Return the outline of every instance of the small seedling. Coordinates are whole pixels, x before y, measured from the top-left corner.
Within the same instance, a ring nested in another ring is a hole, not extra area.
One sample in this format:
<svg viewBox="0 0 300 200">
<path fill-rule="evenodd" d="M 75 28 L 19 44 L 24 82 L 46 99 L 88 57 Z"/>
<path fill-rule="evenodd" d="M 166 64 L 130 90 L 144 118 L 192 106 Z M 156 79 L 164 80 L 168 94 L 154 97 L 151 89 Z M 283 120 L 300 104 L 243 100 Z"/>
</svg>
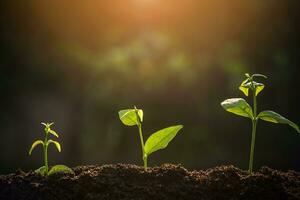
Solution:
<svg viewBox="0 0 300 200">
<path fill-rule="evenodd" d="M 294 128 L 299 134 L 300 132 L 299 128 L 296 124 L 277 113 L 273 111 L 267 110 L 261 112 L 257 115 L 257 97 L 260 92 L 264 89 L 265 85 L 254 81 L 254 78 L 260 77 L 266 79 L 267 77 L 261 74 L 254 74 L 250 76 L 248 73 L 245 73 L 246 78 L 238 88 L 248 97 L 250 89 L 252 93 L 253 103 L 253 108 L 242 98 L 234 98 L 228 99 L 222 102 L 221 105 L 226 111 L 233 113 L 237 115 L 250 118 L 252 122 L 252 134 L 251 145 L 249 165 L 249 172 L 252 173 L 253 169 L 254 150 L 256 133 L 257 123 L 259 119 L 270 122 L 275 123 L 287 124 Z"/>
<path fill-rule="evenodd" d="M 166 148 L 170 141 L 175 137 L 179 130 L 183 128 L 183 126 L 181 125 L 172 126 L 167 128 L 162 129 L 154 133 L 147 139 L 146 143 L 144 143 L 144 141 L 142 131 L 143 114 L 143 110 L 135 108 L 134 106 L 134 109 L 128 109 L 119 111 L 119 117 L 123 124 L 127 125 L 128 126 L 132 126 L 136 125 L 138 128 L 141 143 L 144 166 L 144 169 L 147 170 L 147 159 L 149 155 L 158 150 Z"/>
<path fill-rule="evenodd" d="M 48 160 L 48 147 L 50 143 L 54 144 L 59 152 L 61 152 L 61 146 L 59 142 L 49 139 L 49 134 L 50 134 L 56 137 L 59 137 L 57 133 L 53 130 L 52 131 L 51 126 L 55 123 L 42 123 L 40 124 L 44 125 L 45 137 L 44 141 L 40 140 L 35 141 L 32 145 L 29 151 L 29 155 L 31 155 L 32 152 L 35 147 L 40 144 L 43 146 L 44 160 L 44 166 L 43 166 L 36 170 L 34 171 L 44 176 L 46 176 L 54 174 L 59 172 L 72 173 L 74 172 L 68 167 L 64 165 L 57 165 L 53 166 L 49 171 Z"/>
</svg>

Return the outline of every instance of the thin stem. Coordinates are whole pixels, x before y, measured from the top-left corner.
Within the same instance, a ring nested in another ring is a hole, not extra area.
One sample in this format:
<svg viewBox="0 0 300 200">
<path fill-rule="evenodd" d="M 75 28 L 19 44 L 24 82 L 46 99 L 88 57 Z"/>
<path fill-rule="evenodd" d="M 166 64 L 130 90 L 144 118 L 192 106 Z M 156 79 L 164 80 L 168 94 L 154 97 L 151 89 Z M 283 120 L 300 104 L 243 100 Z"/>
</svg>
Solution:
<svg viewBox="0 0 300 200">
<path fill-rule="evenodd" d="M 147 169 L 147 156 L 145 154 L 144 145 L 144 141 L 142 131 L 142 126 L 140 122 L 139 121 L 138 126 L 140 139 L 141 143 L 142 151 L 144 166 L 145 170 Z"/>
<path fill-rule="evenodd" d="M 252 130 L 251 147 L 250 153 L 249 168 L 249 173 L 252 173 L 253 171 L 253 162 L 254 158 L 255 142 L 256 135 L 257 119 L 257 105 L 256 92 L 256 88 L 254 88 L 252 92 L 253 94 L 253 113 L 252 126 Z"/>
<path fill-rule="evenodd" d="M 49 170 L 48 163 L 48 144 L 47 146 L 48 138 L 48 133 L 46 133 L 45 139 L 43 147 L 44 151 L 44 158 L 45 170 L 47 176 Z"/>
</svg>

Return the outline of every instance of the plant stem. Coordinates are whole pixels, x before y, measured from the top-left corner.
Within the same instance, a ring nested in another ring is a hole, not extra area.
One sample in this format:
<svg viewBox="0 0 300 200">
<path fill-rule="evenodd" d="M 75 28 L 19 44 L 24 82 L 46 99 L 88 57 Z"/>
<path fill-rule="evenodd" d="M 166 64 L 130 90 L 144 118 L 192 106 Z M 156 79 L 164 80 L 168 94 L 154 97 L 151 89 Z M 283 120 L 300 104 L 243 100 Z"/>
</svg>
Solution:
<svg viewBox="0 0 300 200">
<path fill-rule="evenodd" d="M 46 175 L 47 175 L 49 170 L 48 163 L 48 144 L 47 146 L 48 138 L 48 133 L 46 133 L 45 139 L 43 147 L 44 151 L 44 157 L 45 171 Z"/>
<path fill-rule="evenodd" d="M 141 144 L 142 150 L 142 154 L 144 165 L 144 169 L 147 170 L 147 156 L 145 154 L 144 145 L 144 141 L 142 131 L 142 126 L 140 122 L 139 121 L 138 126 L 139 132 Z"/>
<path fill-rule="evenodd" d="M 256 135 L 257 119 L 257 105 L 256 92 L 256 88 L 254 88 L 253 91 L 253 113 L 252 126 L 252 130 L 251 147 L 250 154 L 249 169 L 249 173 L 252 173 L 253 171 L 253 163 L 254 157 L 255 141 Z"/>
</svg>

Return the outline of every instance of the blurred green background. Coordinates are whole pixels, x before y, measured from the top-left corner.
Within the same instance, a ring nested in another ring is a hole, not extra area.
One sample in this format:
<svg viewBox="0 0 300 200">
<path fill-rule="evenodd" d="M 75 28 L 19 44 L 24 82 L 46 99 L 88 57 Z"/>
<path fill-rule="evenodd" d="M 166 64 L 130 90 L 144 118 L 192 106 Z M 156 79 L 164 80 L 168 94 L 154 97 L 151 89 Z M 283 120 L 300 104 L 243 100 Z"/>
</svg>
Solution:
<svg viewBox="0 0 300 200">
<path fill-rule="evenodd" d="M 227 98 L 244 96 L 237 88 L 243 79 L 244 72 L 265 74 L 270 77 L 264 81 L 266 88 L 258 99 L 259 110 L 272 109 L 300 125 L 299 88 L 300 84 L 299 9 L 298 1 L 252 0 L 229 0 L 225 2 L 214 0 L 163 0 L 92 0 L 86 1 L 72 0 L 37 0 L 19 1 L 5 0 L 1 3 L 0 32 L 0 89 L 1 93 L 0 130 L 0 174 L 12 172 L 19 168 L 26 170 L 42 167 L 42 150 L 38 147 L 30 157 L 28 151 L 31 144 L 35 139 L 44 137 L 43 128 L 40 122 L 55 122 L 54 128 L 60 135 L 59 141 L 62 145 L 62 153 L 58 153 L 54 147 L 50 148 L 49 158 L 51 164 L 65 164 L 71 166 L 86 164 L 127 163 L 142 165 L 139 138 L 136 127 L 126 127 L 120 123 L 117 111 L 135 106 L 144 109 L 144 133 L 146 138 L 156 130 L 175 124 L 184 124 L 184 129 L 170 144 L 168 148 L 150 156 L 148 165 L 153 166 L 165 163 L 181 163 L 189 169 L 207 168 L 223 164 L 232 164 L 247 170 L 251 135 L 251 123 L 248 119 L 235 116 L 224 111 L 219 103 Z M 300 170 L 300 136 L 289 126 L 259 122 L 255 153 L 255 170 L 264 164 L 274 168 Z"/>
</svg>

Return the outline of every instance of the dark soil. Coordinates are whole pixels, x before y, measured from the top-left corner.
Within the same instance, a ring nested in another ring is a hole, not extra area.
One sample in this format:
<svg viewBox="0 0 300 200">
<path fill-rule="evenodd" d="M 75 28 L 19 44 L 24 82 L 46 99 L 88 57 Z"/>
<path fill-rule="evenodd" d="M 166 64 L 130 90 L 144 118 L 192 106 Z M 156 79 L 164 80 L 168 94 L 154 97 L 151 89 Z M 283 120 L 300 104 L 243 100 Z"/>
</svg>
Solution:
<svg viewBox="0 0 300 200">
<path fill-rule="evenodd" d="M 300 199 L 300 173 L 293 171 L 283 172 L 264 167 L 251 175 L 248 173 L 232 166 L 223 166 L 217 167 L 203 171 L 189 171 L 179 165 L 171 165 L 167 164 L 160 167 L 154 167 L 144 171 L 142 167 L 131 165 L 119 164 L 117 165 L 89 166 L 81 166 L 73 168 L 75 174 L 58 174 L 47 177 L 43 177 L 32 172 L 27 173 L 19 171 L 13 174 L 0 176 L 0 199 L 3 200 L 36 200 L 40 199 L 47 200 L 66 200 L 70 199 L 81 200 L 120 200 L 124 199 L 129 200 L 159 200 L 202 199 L 206 200 L 215 199 L 262 199 L 266 200 L 287 199 Z"/>
</svg>

